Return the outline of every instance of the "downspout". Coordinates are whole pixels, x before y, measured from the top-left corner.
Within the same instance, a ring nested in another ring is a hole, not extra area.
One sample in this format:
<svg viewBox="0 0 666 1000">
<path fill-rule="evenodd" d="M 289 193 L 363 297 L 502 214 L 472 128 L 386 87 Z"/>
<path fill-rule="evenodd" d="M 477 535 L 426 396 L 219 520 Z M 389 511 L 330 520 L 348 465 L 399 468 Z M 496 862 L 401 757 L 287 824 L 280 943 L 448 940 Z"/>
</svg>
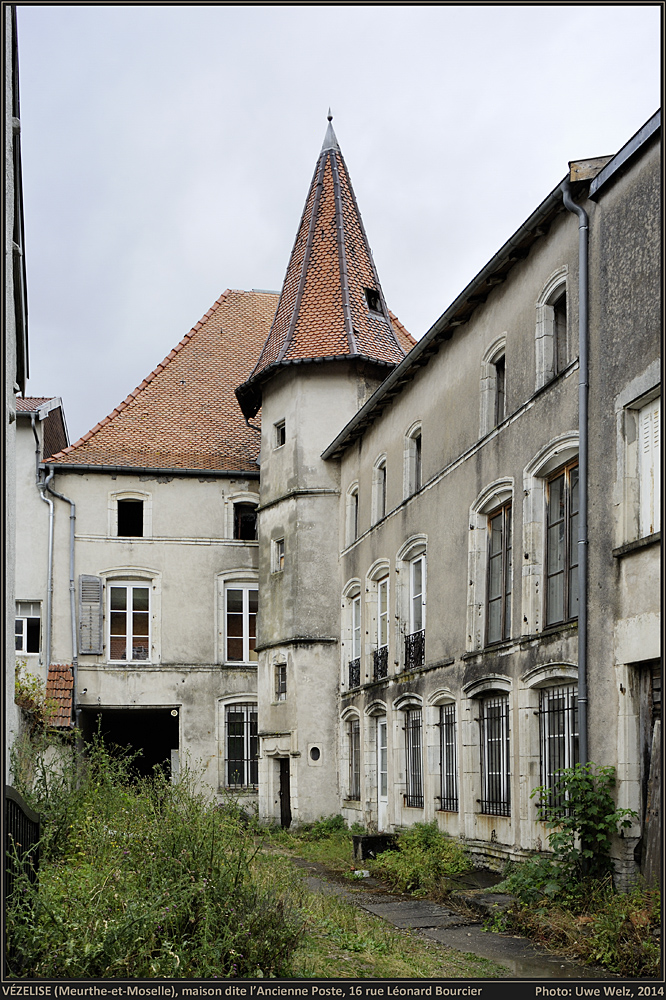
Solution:
<svg viewBox="0 0 666 1000">
<path fill-rule="evenodd" d="M 568 211 L 577 214 L 579 223 L 579 303 L 578 314 L 579 336 L 579 510 L 578 533 L 578 580 L 579 588 L 578 611 L 578 691 L 579 757 L 582 764 L 588 763 L 587 627 L 588 567 L 587 561 L 588 539 L 588 289 L 588 216 L 584 209 L 572 200 L 570 183 L 566 179 L 561 186 L 564 206 Z"/>
<path fill-rule="evenodd" d="M 49 473 L 46 481 L 48 491 L 54 496 L 70 504 L 70 549 L 69 572 L 70 609 L 71 623 L 72 655 L 73 688 L 72 695 L 72 706 L 74 722 L 77 729 L 79 728 L 79 722 L 80 710 L 78 706 L 78 649 L 76 629 L 75 565 L 74 560 L 76 510 L 74 501 L 52 489 L 48 484 L 53 479 L 54 473 L 53 466 L 47 466 Z"/>
<path fill-rule="evenodd" d="M 36 444 L 36 484 L 40 494 L 40 498 L 49 506 L 48 560 L 44 647 L 47 677 L 51 658 L 51 632 L 52 610 L 53 576 L 53 550 L 54 528 L 54 505 L 52 500 L 45 495 L 48 485 L 54 474 L 51 468 L 47 477 L 44 481 L 40 481 L 39 472 L 39 465 L 40 445 L 35 423 L 35 417 L 31 412 L 31 422 Z"/>
</svg>

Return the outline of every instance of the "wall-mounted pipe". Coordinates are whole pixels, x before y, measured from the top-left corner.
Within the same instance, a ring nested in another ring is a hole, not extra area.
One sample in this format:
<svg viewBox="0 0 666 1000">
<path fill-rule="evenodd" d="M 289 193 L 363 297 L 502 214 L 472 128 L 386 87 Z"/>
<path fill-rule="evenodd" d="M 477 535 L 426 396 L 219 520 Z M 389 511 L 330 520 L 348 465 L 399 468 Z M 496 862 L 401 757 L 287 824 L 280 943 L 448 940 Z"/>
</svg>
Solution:
<svg viewBox="0 0 666 1000">
<path fill-rule="evenodd" d="M 52 606 L 53 596 L 53 560 L 54 538 L 54 502 L 45 495 L 48 485 L 54 474 L 52 470 L 42 482 L 38 478 L 37 485 L 41 498 L 49 507 L 48 557 L 46 605 L 44 639 L 44 652 L 47 677 L 51 659 Z"/>
<path fill-rule="evenodd" d="M 76 509 L 74 501 L 53 489 L 48 485 L 54 476 L 54 466 L 47 466 L 49 473 L 46 482 L 48 491 L 54 496 L 70 504 L 70 534 L 69 583 L 72 655 L 73 688 L 72 695 L 72 706 L 75 724 L 78 728 L 80 711 L 78 707 L 78 648 L 76 628 L 76 602 L 75 579 L 75 562 L 74 558 Z"/>
<path fill-rule="evenodd" d="M 578 538 L 578 579 L 579 585 L 578 608 L 578 692 L 579 756 L 581 763 L 588 763 L 588 733 L 587 646 L 588 548 L 588 315 L 588 216 L 584 209 L 572 200 L 570 183 L 566 179 L 561 186 L 564 208 L 578 216 L 579 228 L 579 296 L 578 315 L 579 337 L 579 493 Z"/>
</svg>

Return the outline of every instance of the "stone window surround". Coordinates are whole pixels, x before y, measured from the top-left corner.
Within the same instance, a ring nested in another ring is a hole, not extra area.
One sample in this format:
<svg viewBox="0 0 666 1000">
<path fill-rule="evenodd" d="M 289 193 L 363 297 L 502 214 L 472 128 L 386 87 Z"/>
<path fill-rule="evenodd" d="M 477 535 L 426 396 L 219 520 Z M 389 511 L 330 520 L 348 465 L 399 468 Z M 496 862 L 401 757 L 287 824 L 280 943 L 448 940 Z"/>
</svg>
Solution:
<svg viewBox="0 0 666 1000">
<path fill-rule="evenodd" d="M 483 699 L 492 695 L 508 695 L 508 700 L 510 792 L 514 790 L 512 786 L 516 777 L 513 766 L 516 733 L 512 699 L 513 685 L 512 679 L 505 675 L 488 673 L 483 677 L 462 686 L 459 720 L 459 741 L 462 746 L 462 754 L 459 758 L 459 767 L 462 778 L 459 789 L 462 807 L 463 794 L 466 802 L 474 804 L 471 810 L 467 805 L 466 812 L 480 813 L 480 801 L 482 797 L 481 744 L 481 716 Z M 515 796 L 511 795 L 510 815 L 487 814 L 498 824 L 512 824 L 512 817 L 519 815 Z"/>
<path fill-rule="evenodd" d="M 616 427 L 616 459 L 617 473 L 614 485 L 614 505 L 616 512 L 614 527 L 614 549 L 641 539 L 640 510 L 640 473 L 638 439 L 638 411 L 661 394 L 661 374 L 659 361 L 655 361 L 639 376 L 632 380 L 614 400 Z"/>
<path fill-rule="evenodd" d="M 226 790 L 226 766 L 227 762 L 226 745 L 226 721 L 227 709 L 234 705 L 240 705 L 257 704 L 257 690 L 249 692 L 235 693 L 217 699 L 216 724 L 216 733 L 218 768 L 218 790 L 221 792 Z M 234 788 L 234 797 L 252 796 L 256 798 L 258 792 L 252 787 Z"/>
<path fill-rule="evenodd" d="M 536 378 L 535 390 L 539 389 L 550 381 L 558 374 L 556 352 L 554 303 L 561 295 L 563 291 L 568 296 L 567 282 L 568 274 L 568 265 L 563 265 L 554 271 L 546 281 L 536 303 L 536 328 L 535 332 Z M 569 341 L 569 321 L 570 309 L 567 307 L 567 346 Z M 568 346 L 565 356 L 569 357 Z"/>
<path fill-rule="evenodd" d="M 374 462 L 372 473 L 372 521 L 373 525 L 382 519 L 388 511 L 387 494 L 387 458 L 386 454 L 382 454 Z M 382 490 L 383 492 L 383 505 L 384 509 L 382 511 Z"/>
<path fill-rule="evenodd" d="M 341 654 L 341 688 L 343 692 L 349 690 L 349 663 L 353 658 L 352 654 L 353 646 L 353 603 L 355 599 L 361 598 L 361 683 L 364 678 L 364 660 L 365 644 L 363 640 L 363 630 L 364 626 L 363 615 L 362 581 L 356 577 L 347 582 L 342 592 L 341 605 L 341 640 L 340 644 Z"/>
<path fill-rule="evenodd" d="M 378 599 L 378 585 L 382 580 L 387 580 L 387 609 L 388 613 L 387 632 L 387 644 L 390 650 L 392 645 L 391 636 L 391 604 L 390 563 L 388 559 L 379 559 L 374 562 L 366 573 L 365 596 L 365 621 L 366 625 L 365 634 L 364 652 L 371 657 L 378 646 L 379 616 Z"/>
<path fill-rule="evenodd" d="M 470 508 L 469 519 L 468 579 L 466 646 L 467 652 L 481 651 L 485 647 L 487 604 L 488 542 L 488 515 L 497 508 L 513 500 L 514 490 L 514 481 L 512 476 L 493 481 L 479 494 Z M 515 537 L 515 512 L 513 502 L 511 511 L 512 525 L 512 537 Z M 512 600 L 512 616 L 515 612 L 515 600 Z M 512 582 L 512 595 L 516 592 Z M 512 571 L 515 578 L 515 565 Z"/>
<path fill-rule="evenodd" d="M 396 658 L 400 664 L 404 664 L 404 637 L 409 633 L 411 616 L 412 563 L 423 555 L 423 577 L 422 584 L 423 606 L 423 627 L 426 628 L 427 576 L 427 544 L 428 536 L 424 534 L 417 534 L 410 537 L 401 547 L 396 556 L 396 591 L 395 598 L 396 604 L 398 649 Z"/>
<path fill-rule="evenodd" d="M 349 486 L 346 492 L 345 513 L 345 548 L 351 545 L 359 538 L 359 481 L 354 481 Z"/>
<path fill-rule="evenodd" d="M 342 807 L 347 803 L 354 803 L 364 800 L 364 789 L 365 769 L 363 765 L 363 750 L 365 735 L 361 714 L 356 707 L 350 706 L 340 715 L 340 774 L 343 781 L 343 790 L 345 802 Z M 359 779 L 360 789 L 359 799 L 350 799 L 349 794 L 350 790 L 349 786 L 351 774 L 351 724 L 354 720 L 359 723 L 360 772 Z"/>
<path fill-rule="evenodd" d="M 497 425 L 495 418 L 496 402 L 496 364 L 502 357 L 506 358 L 507 333 L 505 332 L 492 341 L 482 356 L 480 390 L 480 438 L 492 431 Z M 508 409 L 505 394 L 505 417 L 508 413 Z"/>
<path fill-rule="evenodd" d="M 105 617 L 103 631 L 103 654 L 85 654 L 92 656 L 99 662 L 106 662 L 113 666 L 125 666 L 131 663 L 133 667 L 139 668 L 144 664 L 154 666 L 161 661 L 161 609 L 162 575 L 159 571 L 141 567 L 119 566 L 100 571 L 98 575 L 104 588 L 102 599 Z M 128 583 L 138 585 L 144 584 L 150 587 L 149 603 L 151 656 L 145 661 L 111 661 L 109 657 L 108 633 L 109 629 L 108 617 L 108 587 L 117 584 L 122 585 Z"/>
<path fill-rule="evenodd" d="M 420 419 L 413 422 L 407 430 L 404 438 L 403 471 L 403 499 L 407 499 L 420 489 L 424 481 L 423 473 L 422 432 L 422 423 Z M 420 486 L 416 484 L 417 466 L 417 459 L 416 442 L 417 438 L 421 441 L 420 462 Z"/>
<path fill-rule="evenodd" d="M 144 491 L 132 489 L 110 492 L 108 496 L 108 537 L 113 538 L 124 537 L 126 536 L 118 536 L 118 500 L 135 500 L 143 502 L 143 534 L 136 538 L 152 538 L 152 495 Z M 131 536 L 134 541 L 135 536 Z"/>
<path fill-rule="evenodd" d="M 227 588 L 236 586 L 239 588 L 258 589 L 258 572 L 252 569 L 244 568 L 237 568 L 217 573 L 216 579 L 215 619 L 216 639 L 216 656 L 215 663 L 220 664 L 227 664 L 232 667 L 249 666 L 239 661 L 226 661 L 226 611 L 225 596 Z M 250 661 L 250 666 L 256 667 L 256 661 Z"/>
<path fill-rule="evenodd" d="M 259 493 L 243 490 L 235 491 L 224 496 L 224 538 L 234 540 L 234 508 L 236 504 L 251 504 L 258 508 L 259 502 Z M 259 544 L 256 542 L 250 542 L 238 540 L 240 544 Z"/>
</svg>

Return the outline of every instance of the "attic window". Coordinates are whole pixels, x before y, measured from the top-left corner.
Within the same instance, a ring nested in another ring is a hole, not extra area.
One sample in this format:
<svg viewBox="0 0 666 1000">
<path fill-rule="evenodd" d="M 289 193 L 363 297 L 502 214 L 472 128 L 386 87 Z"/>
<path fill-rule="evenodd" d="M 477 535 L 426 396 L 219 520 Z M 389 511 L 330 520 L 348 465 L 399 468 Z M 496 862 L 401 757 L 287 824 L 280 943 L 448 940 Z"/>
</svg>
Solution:
<svg viewBox="0 0 666 1000">
<path fill-rule="evenodd" d="M 364 289 L 368 307 L 370 311 L 380 313 L 382 312 L 381 305 L 380 292 L 374 289 L 366 288 Z"/>
<path fill-rule="evenodd" d="M 118 502 L 118 537 L 143 537 L 143 501 L 135 499 L 120 499 Z"/>
<path fill-rule="evenodd" d="M 234 505 L 234 538 L 238 540 L 257 540 L 257 520 L 256 505 L 247 503 L 238 503 Z"/>
</svg>

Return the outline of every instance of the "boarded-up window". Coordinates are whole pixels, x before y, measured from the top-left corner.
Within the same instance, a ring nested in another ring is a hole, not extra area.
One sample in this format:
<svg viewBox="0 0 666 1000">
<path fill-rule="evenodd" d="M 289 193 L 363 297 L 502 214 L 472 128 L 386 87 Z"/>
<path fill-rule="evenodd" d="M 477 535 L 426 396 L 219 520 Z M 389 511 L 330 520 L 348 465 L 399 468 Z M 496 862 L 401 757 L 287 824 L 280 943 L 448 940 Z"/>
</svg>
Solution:
<svg viewBox="0 0 666 1000">
<path fill-rule="evenodd" d="M 639 422 L 640 528 L 641 537 L 645 537 L 660 530 L 660 397 L 657 397 L 639 411 Z"/>
<path fill-rule="evenodd" d="M 102 654 L 102 626 L 103 616 L 102 593 L 102 581 L 100 577 L 81 575 L 79 579 L 79 653 L 84 654 Z"/>
</svg>

